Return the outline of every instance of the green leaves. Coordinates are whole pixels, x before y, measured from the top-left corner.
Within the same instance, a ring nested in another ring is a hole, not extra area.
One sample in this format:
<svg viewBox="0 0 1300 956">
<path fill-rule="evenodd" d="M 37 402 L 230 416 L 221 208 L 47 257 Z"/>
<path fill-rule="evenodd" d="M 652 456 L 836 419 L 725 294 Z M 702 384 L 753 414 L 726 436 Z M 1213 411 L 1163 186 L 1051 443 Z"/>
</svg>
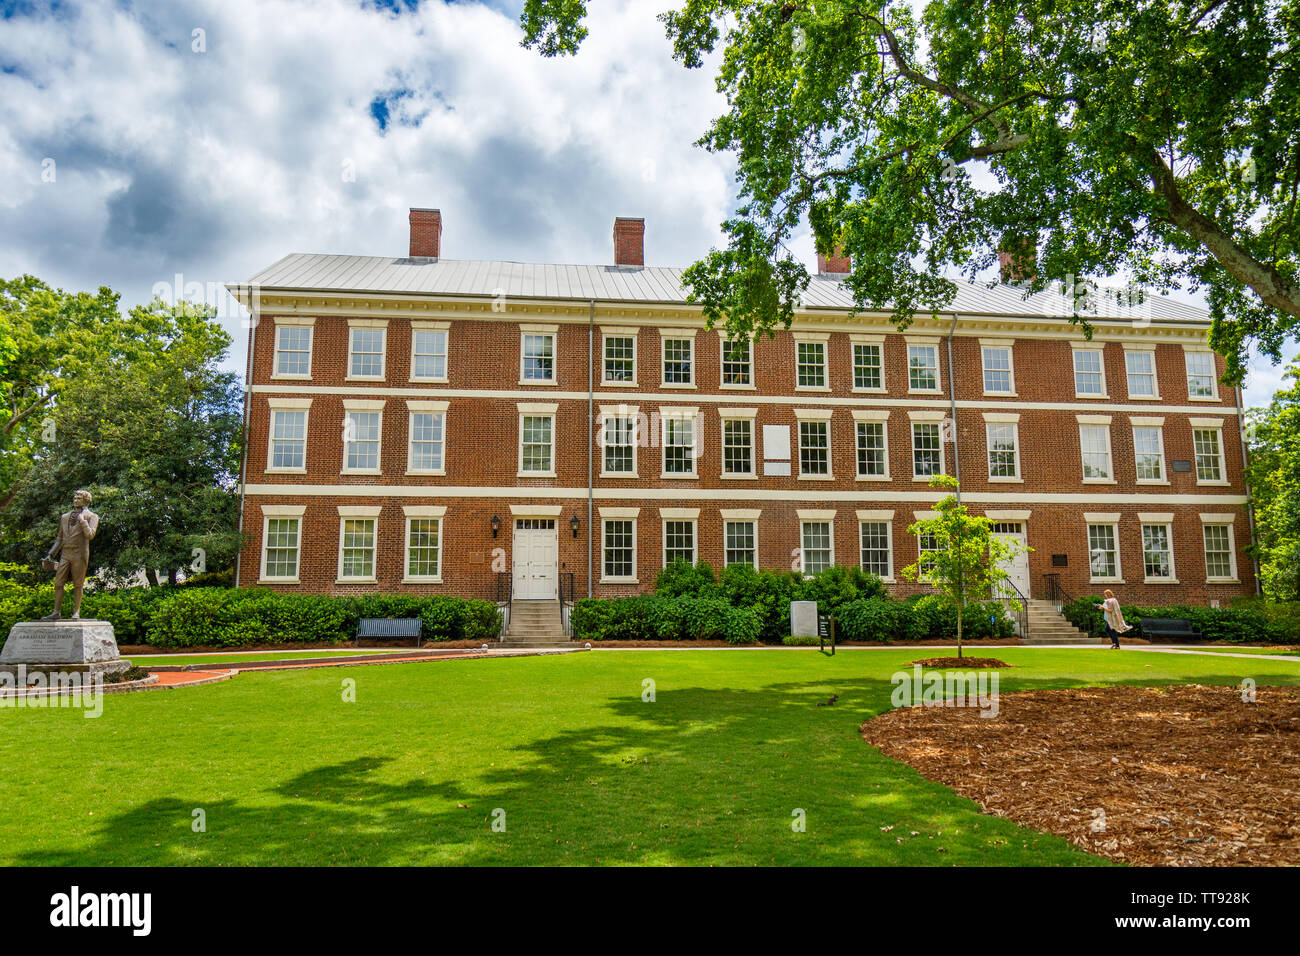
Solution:
<svg viewBox="0 0 1300 956">
<path fill-rule="evenodd" d="M 1266 594 L 1275 600 L 1300 601 L 1300 362 L 1298 358 L 1285 373 L 1292 386 L 1277 392 L 1268 408 L 1252 410 L 1250 414 L 1250 462 L 1249 477 L 1255 512 L 1257 545 L 1256 554 L 1259 560 L 1261 581 Z"/>
<path fill-rule="evenodd" d="M 1283 343 L 1300 329 L 1300 0 L 994 0 L 984 3 L 932 0 L 917 19 L 909 0 L 690 0 L 662 17 L 676 57 L 691 68 L 721 46 L 717 83 L 729 106 L 699 140 L 706 149 L 735 154 L 741 207 L 723 226 L 728 242 L 688 269 L 685 279 L 709 319 L 737 332 L 770 330 L 789 323 L 809 273 L 788 251 L 788 241 L 807 221 L 820 251 L 843 250 L 855 264 L 847 283 L 858 309 L 893 311 L 900 327 L 953 301 L 956 277 L 983 277 L 1005 236 L 1028 237 L 1037 254 L 1031 290 L 1118 278 L 1161 292 L 1178 283 L 1205 290 L 1214 320 L 1209 342 L 1228 358 L 1228 381 L 1239 382 L 1250 343 L 1278 361 Z M 526 42 L 547 54 L 575 52 L 585 33 L 583 3 L 529 0 L 521 17 Z"/>
</svg>

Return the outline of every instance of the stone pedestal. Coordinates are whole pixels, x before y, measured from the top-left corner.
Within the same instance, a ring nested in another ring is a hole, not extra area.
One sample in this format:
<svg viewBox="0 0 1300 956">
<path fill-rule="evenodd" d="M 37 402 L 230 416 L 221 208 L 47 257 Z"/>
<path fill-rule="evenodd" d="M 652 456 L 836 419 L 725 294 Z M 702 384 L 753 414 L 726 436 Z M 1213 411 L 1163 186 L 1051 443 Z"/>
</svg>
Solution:
<svg viewBox="0 0 1300 956">
<path fill-rule="evenodd" d="M 790 605 L 790 632 L 793 637 L 818 637 L 818 607 L 816 601 L 792 601 Z"/>
<path fill-rule="evenodd" d="M 120 658 L 112 624 L 106 621 L 90 620 L 61 620 L 52 622 L 40 621 L 19 622 L 12 627 L 0 654 L 0 672 L 17 674 L 21 665 L 26 674 L 43 673 L 84 674 L 91 678 L 126 671 L 131 663 Z"/>
</svg>

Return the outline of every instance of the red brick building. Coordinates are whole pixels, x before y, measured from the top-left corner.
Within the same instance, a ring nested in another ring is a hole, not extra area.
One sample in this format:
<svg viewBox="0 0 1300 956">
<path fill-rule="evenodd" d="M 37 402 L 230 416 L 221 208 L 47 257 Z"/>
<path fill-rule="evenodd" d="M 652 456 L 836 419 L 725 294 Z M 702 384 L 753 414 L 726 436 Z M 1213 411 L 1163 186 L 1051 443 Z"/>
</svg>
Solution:
<svg viewBox="0 0 1300 956">
<path fill-rule="evenodd" d="M 1058 293 L 964 284 L 950 311 L 898 333 L 887 314 L 850 314 L 850 298 L 837 280 L 846 260 L 823 260 L 790 330 L 752 342 L 730 343 L 686 303 L 679 270 L 643 266 L 643 221 L 616 220 L 613 265 L 569 266 L 443 259 L 440 212 L 412 209 L 409 258 L 290 254 L 233 291 L 256 316 L 249 343 L 247 430 L 239 583 L 288 591 L 350 593 L 379 590 L 490 596 L 508 579 L 516 598 L 553 598 L 570 573 L 578 596 L 645 592 L 671 557 L 813 571 L 831 564 L 864 566 L 905 592 L 899 570 L 916 560 L 919 543 L 906 529 L 938 499 L 926 480 L 936 470 L 960 476 L 964 502 L 1033 549 L 1012 574 L 1021 592 L 1041 597 L 1051 574 L 1073 595 L 1114 587 L 1127 602 L 1224 601 L 1254 590 L 1243 466 L 1240 395 L 1218 383 L 1223 364 L 1205 345 L 1208 316 L 1197 308 L 1156 296 L 1130 306 L 1098 297 L 1091 341 L 1067 321 L 1068 301 Z"/>
</svg>

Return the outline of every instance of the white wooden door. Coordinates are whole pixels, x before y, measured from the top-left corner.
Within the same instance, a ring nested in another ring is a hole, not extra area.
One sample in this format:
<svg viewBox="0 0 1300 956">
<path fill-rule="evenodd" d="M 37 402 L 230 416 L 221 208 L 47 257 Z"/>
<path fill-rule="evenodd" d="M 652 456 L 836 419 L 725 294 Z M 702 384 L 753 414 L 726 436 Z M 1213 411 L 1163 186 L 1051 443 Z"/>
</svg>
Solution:
<svg viewBox="0 0 1300 956">
<path fill-rule="evenodd" d="M 1018 541 L 1022 550 L 1011 561 L 1000 562 L 1000 567 L 1007 572 L 1009 579 L 1024 596 L 1028 597 L 1030 592 L 1030 574 L 1027 547 L 1027 537 L 1024 524 L 1015 522 L 1001 522 L 993 524 L 992 531 L 995 536 Z"/>
<path fill-rule="evenodd" d="M 520 518 L 515 521 L 513 545 L 513 582 L 514 598 L 520 600 L 554 600 L 557 596 L 558 539 L 554 519 L 528 519 Z"/>
</svg>

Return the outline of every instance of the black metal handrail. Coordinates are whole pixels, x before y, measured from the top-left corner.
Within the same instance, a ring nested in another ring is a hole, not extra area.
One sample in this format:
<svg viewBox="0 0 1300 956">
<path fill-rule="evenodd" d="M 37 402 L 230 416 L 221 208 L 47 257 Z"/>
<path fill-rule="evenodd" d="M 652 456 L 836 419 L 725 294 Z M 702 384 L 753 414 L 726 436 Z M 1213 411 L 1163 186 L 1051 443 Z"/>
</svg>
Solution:
<svg viewBox="0 0 1300 956">
<path fill-rule="evenodd" d="M 1046 573 L 1044 577 L 1049 601 L 1057 605 L 1058 611 L 1063 613 L 1064 606 L 1074 602 L 1075 598 L 1060 585 L 1059 575 L 1055 573 Z M 1088 618 L 1089 624 L 1087 633 L 1090 638 L 1095 637 L 1101 629 L 1101 615 L 1095 611 Z"/>
<path fill-rule="evenodd" d="M 574 572 L 560 572 L 558 581 L 561 610 L 562 627 L 566 637 L 572 637 L 572 630 L 571 615 L 565 613 L 566 609 L 571 610 L 575 601 Z"/>
<path fill-rule="evenodd" d="M 992 599 L 1009 604 L 1014 603 L 1019 606 L 1015 612 L 1020 639 L 1026 639 L 1029 635 L 1028 599 L 1010 579 L 1004 579 L 998 582 L 999 588 L 1008 588 L 1014 593 L 1010 594 L 995 594 Z"/>
<path fill-rule="evenodd" d="M 513 604 L 513 572 L 497 571 L 494 584 L 495 589 L 494 600 L 499 609 L 504 612 L 499 639 L 504 641 L 508 627 Z"/>
</svg>

